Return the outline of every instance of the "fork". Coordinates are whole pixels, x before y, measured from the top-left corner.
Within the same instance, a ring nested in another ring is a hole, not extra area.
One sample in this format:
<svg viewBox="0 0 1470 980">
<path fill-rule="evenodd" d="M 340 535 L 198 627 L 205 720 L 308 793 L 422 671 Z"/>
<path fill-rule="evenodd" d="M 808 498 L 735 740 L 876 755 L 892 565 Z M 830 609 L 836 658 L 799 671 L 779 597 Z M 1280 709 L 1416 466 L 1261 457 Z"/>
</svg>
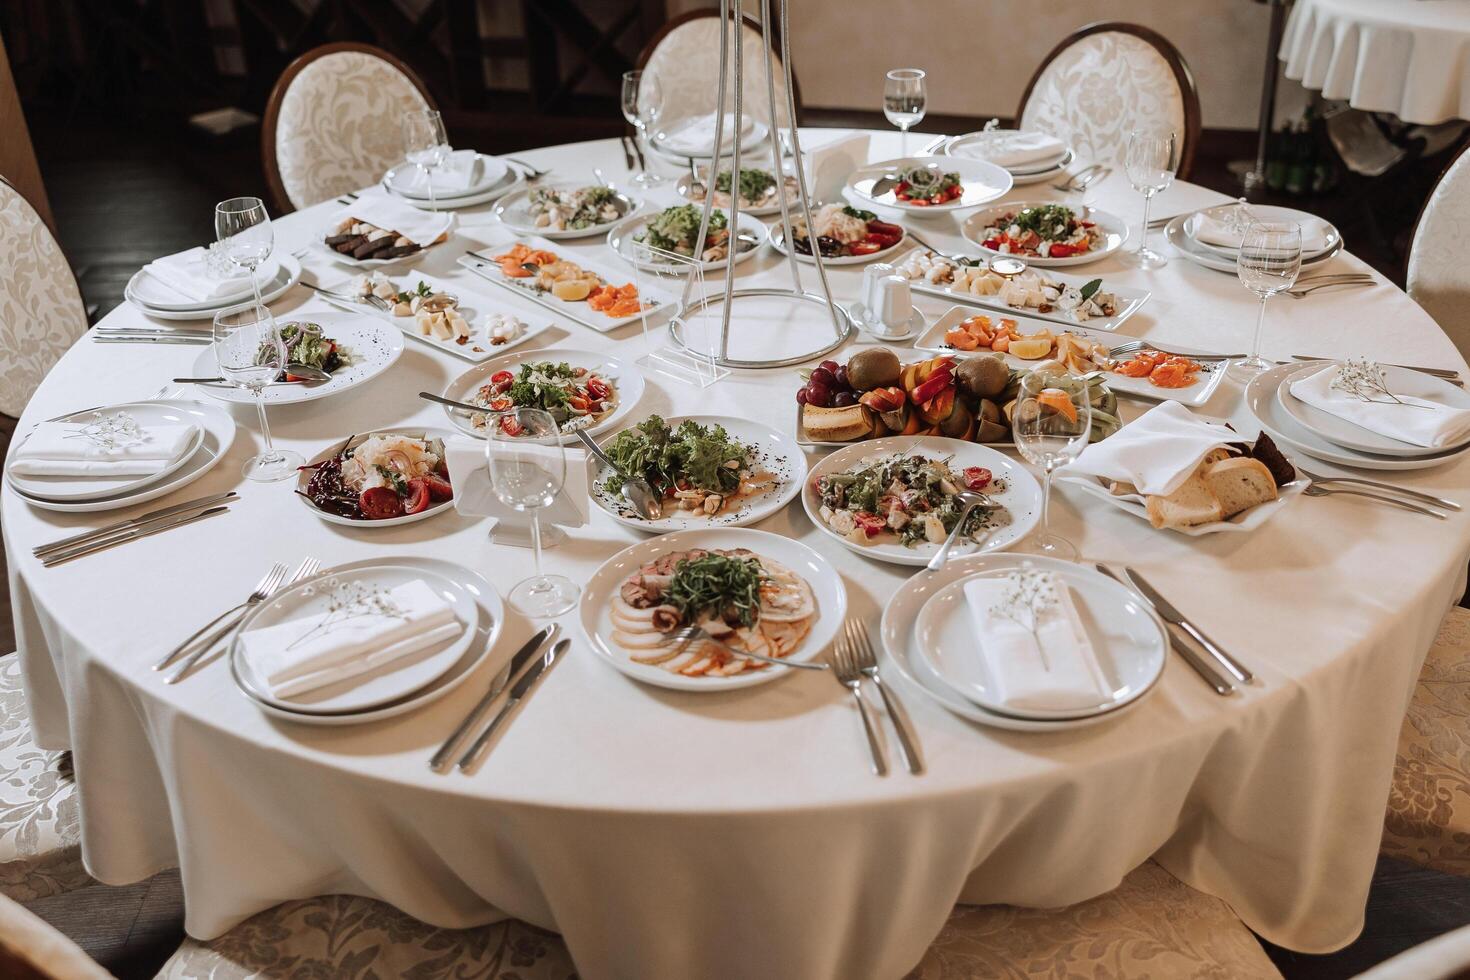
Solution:
<svg viewBox="0 0 1470 980">
<path fill-rule="evenodd" d="M 1200 353 L 1186 354 L 1165 349 L 1144 340 L 1133 340 L 1109 349 L 1109 356 L 1115 358 L 1126 355 L 1139 352 L 1146 349 L 1156 351 L 1163 354 L 1185 357 L 1198 361 L 1213 360 L 1226 360 L 1246 357 L 1246 354 L 1208 354 Z"/>
<path fill-rule="evenodd" d="M 244 615 L 209 636 L 199 647 L 180 667 L 177 671 L 166 679 L 166 683 L 175 684 L 182 680 L 201 659 L 219 642 L 238 629 L 245 619 Z M 281 589 L 293 586 L 315 574 L 320 568 L 320 560 L 310 557 L 303 560 L 288 581 L 272 589 L 268 595 L 272 595 Z"/>
<path fill-rule="evenodd" d="M 1087 184 L 1078 185 L 1085 177 L 1090 182 L 1095 179 L 1091 175 L 1098 171 L 1105 169 L 1102 164 L 1093 163 L 1074 174 L 1069 175 L 1065 180 L 1052 184 L 1052 188 L 1065 192 L 1084 190 Z"/>
<path fill-rule="evenodd" d="M 696 640 L 701 640 L 713 643 L 737 657 L 753 660 L 778 666 L 814 670 L 828 670 L 830 665 L 820 661 L 804 662 L 771 657 L 735 648 L 697 626 L 690 626 L 671 634 L 670 639 L 681 641 L 680 651 Z"/>
<path fill-rule="evenodd" d="M 245 601 L 225 611 L 200 628 L 153 666 L 153 670 L 160 671 L 170 664 L 200 636 L 232 614 L 250 607 L 264 600 L 277 587 L 287 571 L 286 564 L 279 562 L 273 564 L 249 595 Z"/>
<path fill-rule="evenodd" d="M 1462 505 L 1454 501 L 1406 488 L 1364 479 L 1352 477 L 1326 476 L 1315 474 L 1297 466 L 1298 471 L 1305 476 L 1313 483 L 1348 483 L 1399 494 L 1419 501 L 1423 503 L 1456 511 L 1463 510 Z"/>
<path fill-rule="evenodd" d="M 907 712 L 900 703 L 896 693 L 891 693 L 880 677 L 875 654 L 867 632 L 855 618 L 849 618 L 846 623 L 846 632 L 859 672 L 873 681 L 879 692 L 886 710 L 895 730 L 906 767 L 911 774 L 918 775 L 923 772 L 923 763 Z"/>
<path fill-rule="evenodd" d="M 1364 278 L 1347 278 L 1310 284 L 1300 288 L 1293 288 L 1285 291 L 1286 295 L 1297 299 L 1304 298 L 1314 292 L 1323 289 L 1339 287 L 1372 286 L 1377 282 L 1369 276 Z"/>
<path fill-rule="evenodd" d="M 364 296 L 355 296 L 323 288 L 303 279 L 300 283 L 320 295 L 343 302 L 359 305 L 366 303 L 387 312 L 390 308 L 386 300 L 373 294 L 368 294 Z"/>
<path fill-rule="evenodd" d="M 515 164 L 520 167 L 525 171 L 529 181 L 536 181 L 546 176 L 552 172 L 552 168 L 538 169 L 523 160 L 503 155 L 502 159 Z"/>
<path fill-rule="evenodd" d="M 875 775 L 886 776 L 888 769 L 880 742 L 866 702 L 861 694 L 861 684 L 864 676 L 857 664 L 850 640 L 846 637 L 839 637 L 834 644 L 832 661 L 836 680 L 851 692 L 857 703 L 872 760 L 872 769 Z"/>
<path fill-rule="evenodd" d="M 1311 482 L 1303 492 L 1307 496 L 1318 497 L 1336 494 L 1345 494 L 1364 497 L 1386 503 L 1413 512 L 1433 517 L 1445 521 L 1449 516 L 1440 511 L 1382 494 L 1340 487 L 1329 487 L 1317 482 Z"/>
</svg>

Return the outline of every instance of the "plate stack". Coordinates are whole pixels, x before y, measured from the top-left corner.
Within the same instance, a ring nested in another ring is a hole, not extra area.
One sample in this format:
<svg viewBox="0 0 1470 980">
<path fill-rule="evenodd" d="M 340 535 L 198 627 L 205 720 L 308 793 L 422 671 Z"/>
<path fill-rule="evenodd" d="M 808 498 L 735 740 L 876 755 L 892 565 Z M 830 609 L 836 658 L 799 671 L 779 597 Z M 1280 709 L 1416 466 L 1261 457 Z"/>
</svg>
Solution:
<svg viewBox="0 0 1470 980">
<path fill-rule="evenodd" d="M 254 292 L 248 280 L 241 277 L 241 283 L 217 290 L 206 299 L 197 290 L 197 278 L 188 271 L 185 257 L 194 252 L 196 265 L 202 265 L 205 250 L 201 248 L 150 263 L 132 276 L 125 289 L 125 298 L 147 315 L 157 319 L 181 321 L 210 320 L 218 310 L 253 299 Z M 262 302 L 269 303 L 295 285 L 301 276 L 301 267 L 296 258 L 287 253 L 269 258 L 257 269 Z M 183 278 L 176 278 L 178 272 L 170 272 L 170 267 L 184 272 Z"/>
<path fill-rule="evenodd" d="M 478 153 L 472 150 L 460 150 L 452 152 L 447 163 L 434 174 L 435 203 L 441 209 L 454 209 L 486 203 L 500 198 L 523 184 L 525 177 L 521 171 L 498 158 Z M 381 186 L 387 191 L 424 210 L 431 210 L 429 190 L 424 174 L 413 164 L 404 162 L 389 170 L 382 179 Z"/>
<path fill-rule="evenodd" d="M 1215 270 L 1235 274 L 1240 244 L 1245 231 L 1251 222 L 1289 222 L 1298 224 L 1302 231 L 1302 270 L 1306 271 L 1330 261 L 1343 247 L 1342 235 L 1330 222 L 1309 213 L 1291 208 L 1253 204 L 1231 203 L 1176 216 L 1166 224 L 1166 236 L 1176 251 L 1195 263 Z"/>
<path fill-rule="evenodd" d="M 681 166 L 686 166 L 689 160 L 710 160 L 714 150 L 716 116 L 711 112 L 671 122 L 653 135 L 649 145 L 656 154 Z M 759 166 L 754 157 L 746 158 L 745 154 L 761 152 L 760 159 L 769 164 L 769 150 L 766 142 L 770 132 L 766 123 L 745 114 L 741 135 L 743 164 L 748 158 L 752 165 Z M 723 140 L 726 149 L 725 158 L 733 154 L 734 130 L 734 115 L 726 113 Z"/>
<path fill-rule="evenodd" d="M 952 559 L 939 571 L 910 578 L 890 600 L 882 615 L 881 632 L 887 660 L 909 683 L 957 715 L 985 725 L 1019 731 L 1050 732 L 1090 726 L 1115 718 L 1145 698 L 1162 674 L 1168 642 L 1164 624 L 1133 592 L 1088 567 L 1037 556 L 996 554 Z M 1057 615 L 1030 633 L 1019 621 L 1010 629 L 993 606 L 977 610 L 976 595 L 1002 596 L 1015 572 L 1049 573 L 1060 601 L 1053 610 L 1070 604 L 1076 618 Z M 981 632 L 977 622 L 987 617 L 998 626 L 994 632 Z M 1065 627 L 1070 618 L 1073 634 L 1055 637 L 1051 631 Z"/>
<path fill-rule="evenodd" d="M 938 154 L 989 162 L 1002 167 L 1011 174 L 1015 185 L 1037 183 L 1063 174 L 1076 157 L 1072 149 L 1059 140 L 1046 134 L 1009 129 L 972 132 L 947 139 L 934 150 Z"/>
</svg>

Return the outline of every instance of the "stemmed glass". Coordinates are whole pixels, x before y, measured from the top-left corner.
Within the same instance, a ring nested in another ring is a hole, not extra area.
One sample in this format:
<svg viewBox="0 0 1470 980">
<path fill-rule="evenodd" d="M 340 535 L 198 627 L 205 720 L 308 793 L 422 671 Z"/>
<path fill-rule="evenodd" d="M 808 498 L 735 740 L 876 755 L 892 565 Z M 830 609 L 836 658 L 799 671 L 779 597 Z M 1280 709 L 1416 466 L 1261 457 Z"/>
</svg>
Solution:
<svg viewBox="0 0 1470 980">
<path fill-rule="evenodd" d="M 1049 514 L 1053 470 L 1077 458 L 1089 442 L 1092 414 L 1089 384 L 1085 379 L 1062 372 L 1039 370 L 1023 377 L 1013 413 L 1013 431 L 1015 444 L 1023 457 L 1043 470 L 1043 497 L 1040 530 L 1029 542 L 1029 550 L 1048 557 L 1076 560 L 1078 553 L 1074 545 L 1050 531 Z"/>
<path fill-rule="evenodd" d="M 1289 288 L 1295 283 L 1300 271 L 1302 246 L 1300 225 L 1287 222 L 1252 222 L 1246 230 L 1237 257 L 1237 275 L 1241 283 L 1260 298 L 1260 307 L 1250 357 L 1231 364 L 1229 372 L 1236 377 L 1248 379 L 1271 367 L 1271 363 L 1259 355 L 1267 300 L 1273 295 Z"/>
<path fill-rule="evenodd" d="M 1141 269 L 1156 269 L 1167 264 L 1167 257 L 1148 248 L 1149 214 L 1152 197 L 1168 187 L 1174 177 L 1178 164 L 1177 138 L 1173 132 L 1152 135 L 1141 131 L 1132 131 L 1125 150 L 1124 165 L 1126 173 L 1134 189 L 1143 194 L 1145 199 L 1139 247 L 1125 256 Z"/>
<path fill-rule="evenodd" d="M 247 303 L 224 308 L 214 315 L 212 337 L 214 351 L 222 378 L 254 393 L 264 444 L 264 451 L 248 460 L 242 469 L 243 476 L 253 481 L 272 482 L 294 477 L 305 459 L 298 453 L 273 447 L 264 404 L 264 388 L 278 378 L 286 362 L 286 347 L 275 319 L 268 308 L 261 304 Z"/>
<path fill-rule="evenodd" d="M 884 113 L 889 122 L 901 129 L 901 157 L 907 157 L 907 131 L 924 118 L 926 107 L 926 71 L 914 68 L 893 69 L 886 73 L 884 92 Z"/>
<path fill-rule="evenodd" d="M 658 76 L 654 73 L 642 70 L 624 72 L 622 78 L 621 107 L 624 118 L 634 127 L 645 147 L 651 147 L 651 133 L 662 111 L 664 95 Z M 652 186 L 663 182 L 663 177 L 644 168 L 630 179 L 642 186 Z"/>
<path fill-rule="evenodd" d="M 406 159 L 424 173 L 432 211 L 437 212 L 437 203 L 433 180 L 433 171 L 444 164 L 448 158 L 450 148 L 441 113 L 435 110 L 409 111 L 402 119 L 402 129 L 406 150 Z"/>
<path fill-rule="evenodd" d="M 492 491 L 501 502 L 515 511 L 531 513 L 534 574 L 518 583 L 507 597 L 513 607 L 531 618 L 546 618 L 558 615 L 572 608 L 580 595 L 580 587 L 564 576 L 543 574 L 541 567 L 542 542 L 538 510 L 552 504 L 561 490 L 565 478 L 566 460 L 560 439 L 560 428 L 551 415 L 543 409 L 515 408 L 491 417 L 487 430 L 486 457 Z"/>
<path fill-rule="evenodd" d="M 218 202 L 215 209 L 215 227 L 217 239 L 232 262 L 248 271 L 254 293 L 255 305 L 262 305 L 260 287 L 256 277 L 256 270 L 273 252 L 273 229 L 264 203 L 259 197 L 237 197 Z"/>
</svg>

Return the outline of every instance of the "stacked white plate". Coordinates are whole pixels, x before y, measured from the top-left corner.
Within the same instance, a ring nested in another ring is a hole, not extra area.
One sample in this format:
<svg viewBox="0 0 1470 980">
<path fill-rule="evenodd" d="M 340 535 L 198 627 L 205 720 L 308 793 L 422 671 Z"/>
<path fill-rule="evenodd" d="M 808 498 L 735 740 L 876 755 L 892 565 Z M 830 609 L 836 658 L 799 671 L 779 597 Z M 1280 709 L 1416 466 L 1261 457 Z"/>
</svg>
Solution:
<svg viewBox="0 0 1470 980">
<path fill-rule="evenodd" d="M 241 289 L 207 302 L 192 301 L 141 268 L 130 280 L 125 288 L 125 298 L 147 315 L 158 319 L 182 321 L 212 319 L 216 311 L 253 299 L 254 293 L 248 284 Z M 262 301 L 268 303 L 284 293 L 298 282 L 302 273 L 300 263 L 291 254 L 280 254 L 269 259 L 260 269 L 261 279 L 260 288 Z"/>
<path fill-rule="evenodd" d="M 1200 239 L 1197 234 L 1202 220 L 1208 215 L 1226 223 L 1234 219 L 1241 224 L 1241 233 L 1249 222 L 1296 223 L 1302 228 L 1302 270 L 1318 267 L 1329 261 L 1343 249 L 1343 237 L 1333 224 L 1310 213 L 1290 208 L 1264 205 L 1231 203 L 1177 216 L 1166 225 L 1166 236 L 1173 247 L 1186 258 L 1204 267 L 1235 274 L 1239 246 L 1236 237 L 1228 235 L 1208 241 Z M 1234 214 L 1241 209 L 1247 209 L 1244 214 Z"/>
<path fill-rule="evenodd" d="M 474 164 L 479 168 L 476 178 L 469 187 L 444 194 L 438 194 L 433 204 L 439 208 L 452 210 L 494 201 L 520 187 L 525 182 L 525 176 L 520 169 L 498 158 L 478 153 Z M 432 207 L 428 193 L 421 180 L 421 174 L 413 164 L 404 161 L 386 172 L 380 184 L 384 189 L 421 209 L 428 210 Z"/>
<path fill-rule="evenodd" d="M 1470 438 L 1447 448 L 1433 449 L 1386 437 L 1307 404 L 1291 394 L 1290 384 L 1331 366 L 1321 361 L 1283 364 L 1258 374 L 1247 386 L 1246 402 L 1264 430 L 1280 443 L 1284 452 L 1297 452 L 1343 466 L 1374 470 L 1412 470 L 1437 466 L 1470 453 Z M 1433 376 L 1403 368 L 1383 367 L 1389 390 L 1398 395 L 1414 396 L 1458 408 L 1470 409 L 1470 393 Z"/>
<path fill-rule="evenodd" d="M 994 155 L 1010 140 L 1021 134 L 1020 130 L 1006 129 L 1004 130 L 977 131 L 946 139 L 936 147 L 934 152 L 944 155 L 995 163 Z M 1076 157 L 1071 148 L 1064 145 L 1050 155 L 1015 165 L 998 164 L 1011 173 L 1015 185 L 1037 183 L 1063 174 Z"/>
<path fill-rule="evenodd" d="M 1053 732 L 1095 725 L 1117 717 L 1138 704 L 1155 687 L 1163 669 L 1169 643 L 1165 628 L 1155 612 L 1122 585 L 1086 566 L 1037 556 L 994 554 L 952 558 L 941 570 L 909 578 L 896 592 L 884 608 L 880 628 L 888 675 L 897 672 L 907 682 L 951 712 L 980 724 L 1019 731 Z M 999 700 L 980 651 L 963 593 L 964 584 L 974 578 L 1001 578 L 1025 563 L 1054 575 L 1068 588 L 1096 657 L 1109 694 L 1095 705 L 1062 709 L 1035 705 L 1020 710 Z"/>
<path fill-rule="evenodd" d="M 713 112 L 702 115 L 670 122 L 655 133 L 648 144 L 657 155 L 685 166 L 689 159 L 709 160 L 714 152 Z M 761 151 L 763 160 L 769 161 L 769 153 L 766 147 L 769 128 L 764 122 L 747 115 L 743 117 L 741 137 L 743 162 L 744 154 Z M 734 114 L 727 114 L 723 140 L 723 157 L 729 157 L 734 151 Z"/>
</svg>

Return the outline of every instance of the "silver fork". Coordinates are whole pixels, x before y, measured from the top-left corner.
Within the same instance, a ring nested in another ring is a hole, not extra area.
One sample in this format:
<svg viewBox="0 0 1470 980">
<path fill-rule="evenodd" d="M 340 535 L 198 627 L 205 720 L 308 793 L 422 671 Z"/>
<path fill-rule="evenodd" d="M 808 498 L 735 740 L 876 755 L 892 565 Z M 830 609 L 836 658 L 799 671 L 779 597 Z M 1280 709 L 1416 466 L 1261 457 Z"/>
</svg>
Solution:
<svg viewBox="0 0 1470 980">
<path fill-rule="evenodd" d="M 155 664 L 152 669 L 156 671 L 163 670 L 192 645 L 194 641 L 230 615 L 249 608 L 268 597 L 279 584 L 287 570 L 286 564 L 278 562 L 273 564 L 249 595 L 245 601 L 225 611 L 204 625 Z"/>
<path fill-rule="evenodd" d="M 1325 476 L 1309 472 L 1297 465 L 1297 470 L 1314 484 L 1337 483 L 1346 483 L 1381 490 L 1408 497 L 1426 504 L 1456 511 L 1463 510 L 1462 505 L 1454 501 L 1407 488 L 1354 477 Z"/>
<path fill-rule="evenodd" d="M 519 159 L 507 156 L 501 158 L 512 163 L 522 168 L 526 172 L 528 180 L 533 181 L 539 180 L 552 172 L 551 168 L 539 169 Z"/>
<path fill-rule="evenodd" d="M 1188 357 L 1194 360 L 1206 361 L 1211 360 L 1224 360 L 1247 357 L 1247 354 L 1205 354 L 1201 353 L 1191 354 L 1186 354 L 1169 350 L 1143 340 L 1133 340 L 1109 349 L 1109 356 L 1115 358 L 1147 349 L 1157 351 L 1162 354 Z"/>
<path fill-rule="evenodd" d="M 1446 521 L 1448 515 L 1440 511 L 1404 500 L 1378 493 L 1335 486 L 1330 487 L 1314 482 L 1308 485 L 1304 491 L 1305 496 L 1319 497 L 1337 494 L 1344 494 L 1368 498 L 1407 510 Z"/>
<path fill-rule="evenodd" d="M 868 634 L 856 618 L 848 618 L 846 625 L 846 632 L 859 671 L 866 677 L 872 680 L 879 691 L 887 713 L 896 732 L 906 767 L 911 774 L 917 775 L 923 772 L 923 763 L 907 712 L 900 703 L 896 693 L 891 693 L 880 677 L 875 654 Z"/>
<path fill-rule="evenodd" d="M 882 776 L 887 774 L 887 765 L 877 733 L 866 702 L 861 694 L 861 684 L 864 676 L 857 665 L 850 642 L 846 637 L 839 637 L 833 645 L 833 657 L 834 675 L 840 684 L 851 692 L 858 706 L 872 760 L 872 768 L 875 775 Z"/>
<path fill-rule="evenodd" d="M 182 680 L 201 659 L 220 641 L 228 638 L 243 622 L 245 617 L 242 615 L 207 638 L 191 656 L 185 661 L 175 673 L 166 678 L 166 683 L 174 684 Z M 268 597 L 280 589 L 292 586 L 315 574 L 320 568 L 320 560 L 313 558 L 305 558 L 287 582 L 280 583 L 268 593 Z"/>
<path fill-rule="evenodd" d="M 385 299 L 372 294 L 365 296 L 355 296 L 327 289 L 306 281 L 302 279 L 301 284 L 321 295 L 343 302 L 360 305 L 366 303 L 386 312 L 390 308 Z"/>
<path fill-rule="evenodd" d="M 1096 179 L 1092 175 L 1104 169 L 1103 164 L 1093 163 L 1074 174 L 1069 175 L 1065 180 L 1052 184 L 1054 189 L 1065 192 L 1084 190 L 1087 184 L 1080 182 L 1086 179 L 1088 183 Z"/>
<path fill-rule="evenodd" d="M 1360 279 L 1343 279 L 1310 284 L 1300 288 L 1289 289 L 1285 291 L 1287 295 L 1298 299 L 1303 298 L 1318 290 L 1341 287 L 1371 286 L 1376 284 L 1376 280 L 1368 278 Z"/>
</svg>

